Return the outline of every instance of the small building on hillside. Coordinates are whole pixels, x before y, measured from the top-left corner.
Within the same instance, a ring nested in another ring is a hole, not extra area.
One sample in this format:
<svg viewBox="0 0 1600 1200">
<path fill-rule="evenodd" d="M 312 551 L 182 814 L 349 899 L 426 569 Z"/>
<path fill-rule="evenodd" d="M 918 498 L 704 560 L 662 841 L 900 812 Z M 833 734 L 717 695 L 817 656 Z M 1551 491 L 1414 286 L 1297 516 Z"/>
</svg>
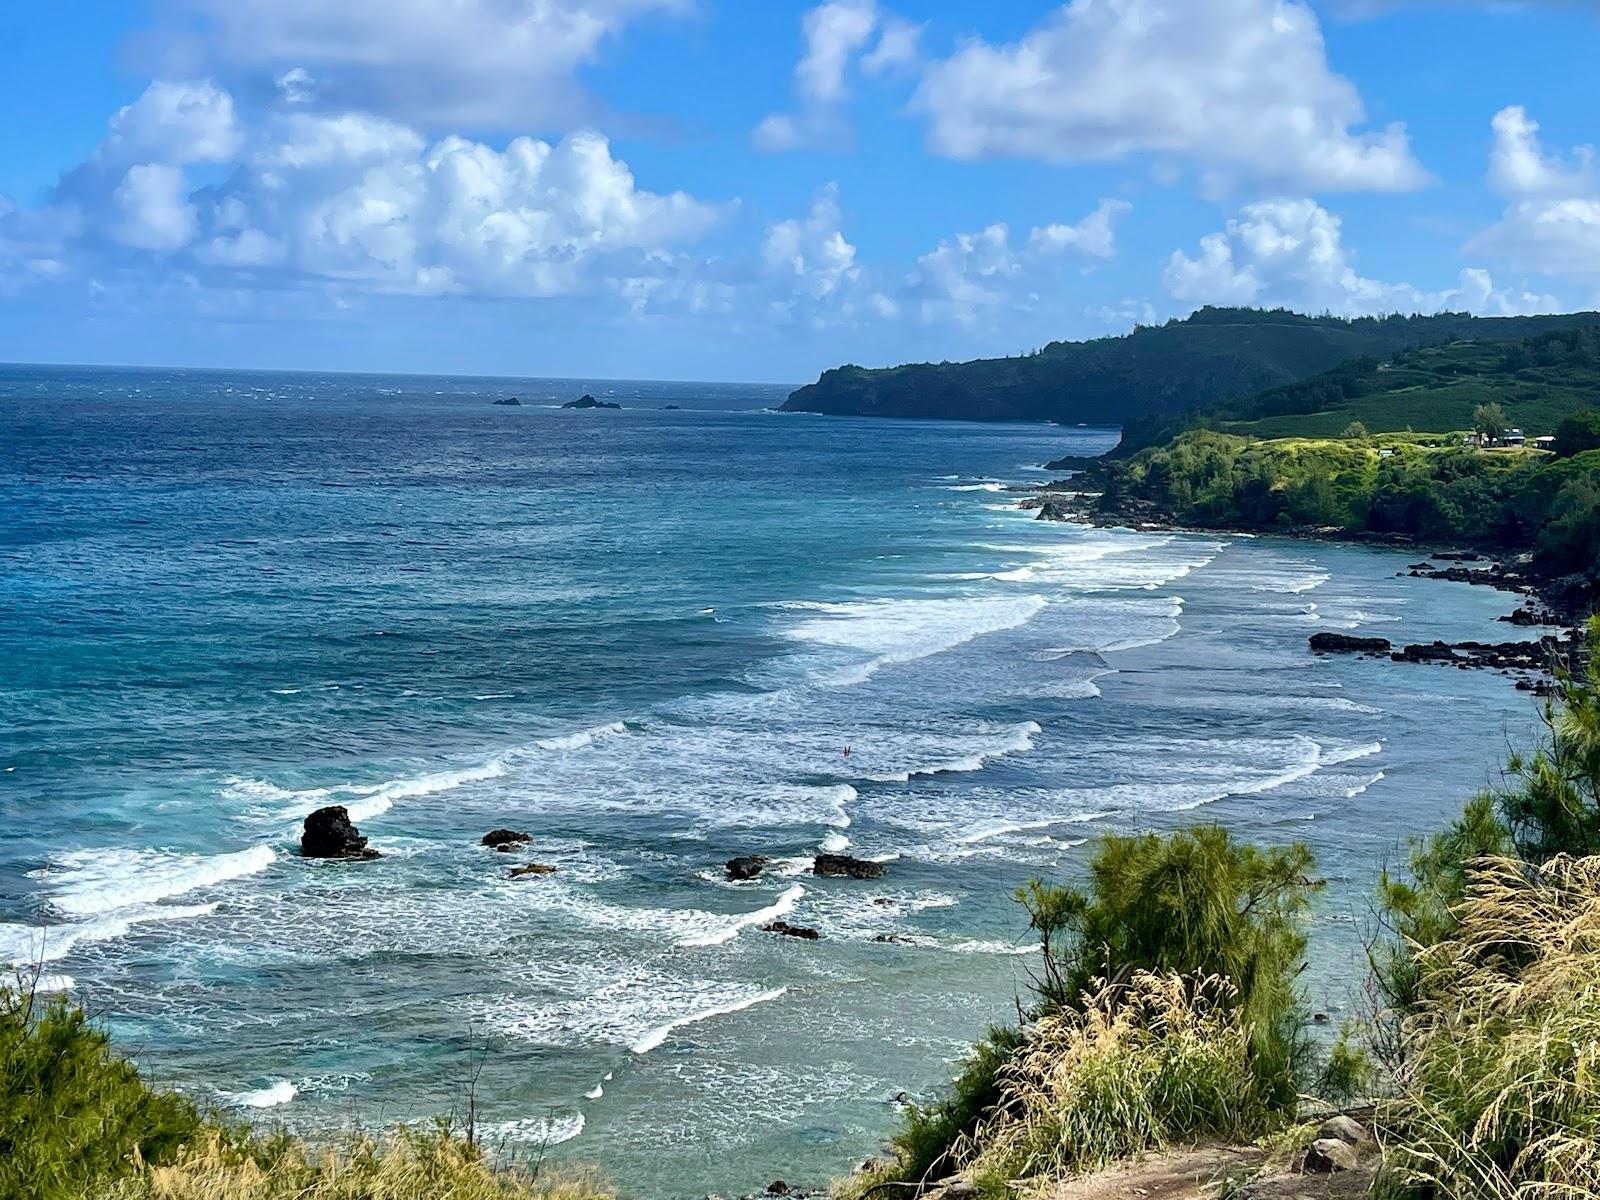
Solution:
<svg viewBox="0 0 1600 1200">
<path fill-rule="evenodd" d="M 1510 447 L 1519 447 L 1525 445 L 1527 440 L 1523 432 L 1517 428 L 1511 428 L 1500 440 L 1500 444 Z"/>
<path fill-rule="evenodd" d="M 1531 439 L 1531 444 L 1537 449 L 1549 451 L 1554 451 L 1556 438 L 1552 435 L 1541 435 Z"/>
</svg>

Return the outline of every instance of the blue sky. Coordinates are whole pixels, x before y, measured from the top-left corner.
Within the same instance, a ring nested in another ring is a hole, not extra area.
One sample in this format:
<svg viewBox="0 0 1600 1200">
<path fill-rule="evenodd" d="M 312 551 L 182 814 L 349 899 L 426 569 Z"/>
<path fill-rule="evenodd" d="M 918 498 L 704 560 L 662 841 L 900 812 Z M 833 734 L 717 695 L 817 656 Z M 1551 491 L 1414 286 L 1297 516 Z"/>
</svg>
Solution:
<svg viewBox="0 0 1600 1200">
<path fill-rule="evenodd" d="M 849 0 L 198 0 L 57 5 L 15 0 L 0 17 L 0 360 L 801 381 L 838 362 L 880 363 L 1022 352 L 1051 340 L 1116 333 L 1213 303 L 1250 303 L 1346 313 L 1467 309 L 1485 314 L 1600 307 L 1600 165 L 1594 161 L 1600 0 L 1076 0 L 1072 3 Z"/>
</svg>

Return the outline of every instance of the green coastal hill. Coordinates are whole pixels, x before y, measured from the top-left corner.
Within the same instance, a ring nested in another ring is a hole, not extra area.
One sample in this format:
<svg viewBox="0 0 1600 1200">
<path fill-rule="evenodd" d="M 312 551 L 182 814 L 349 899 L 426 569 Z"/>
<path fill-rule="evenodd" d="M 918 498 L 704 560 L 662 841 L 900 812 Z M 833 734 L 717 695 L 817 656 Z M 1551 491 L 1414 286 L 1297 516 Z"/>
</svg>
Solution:
<svg viewBox="0 0 1600 1200">
<path fill-rule="evenodd" d="M 1389 360 L 1409 350 L 1467 340 L 1486 342 L 1516 341 L 1552 331 L 1600 323 L 1600 312 L 1488 319 L 1463 313 L 1347 319 L 1274 310 L 1206 307 L 1183 319 L 1137 329 L 1128 335 L 1077 342 L 1055 342 L 1028 356 L 872 369 L 852 365 L 835 368 L 790 395 L 783 410 L 845 415 L 984 420 L 1050 420 L 1064 423 L 1121 424 L 1144 418 L 1171 416 L 1251 396 L 1314 376 L 1354 359 Z"/>
<path fill-rule="evenodd" d="M 1412 430 L 1440 432 L 1469 429 L 1478 405 L 1499 404 L 1508 423 L 1531 437 L 1554 433 L 1558 423 L 1576 409 L 1600 404 L 1600 325 L 1587 323 L 1510 343 L 1480 340 L 1460 341 L 1405 351 L 1384 362 L 1368 357 L 1351 361 L 1331 371 L 1236 402 L 1220 404 L 1206 421 L 1228 431 L 1262 437 L 1334 437 L 1355 421 L 1374 432 Z"/>
</svg>

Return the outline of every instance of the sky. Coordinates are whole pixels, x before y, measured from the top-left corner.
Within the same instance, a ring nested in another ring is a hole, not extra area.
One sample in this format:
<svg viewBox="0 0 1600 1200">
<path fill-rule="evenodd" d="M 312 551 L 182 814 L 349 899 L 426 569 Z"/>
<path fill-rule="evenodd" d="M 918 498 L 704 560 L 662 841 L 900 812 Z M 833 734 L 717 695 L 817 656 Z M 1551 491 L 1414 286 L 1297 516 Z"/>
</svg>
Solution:
<svg viewBox="0 0 1600 1200">
<path fill-rule="evenodd" d="M 0 4 L 0 361 L 804 382 L 826 368 L 1025 353 L 1051 341 L 1117 334 L 1216 303 L 1341 313 L 1468 311 L 1491 314 L 1600 308 L 1599 0 L 903 0 L 74 0 Z"/>
</svg>

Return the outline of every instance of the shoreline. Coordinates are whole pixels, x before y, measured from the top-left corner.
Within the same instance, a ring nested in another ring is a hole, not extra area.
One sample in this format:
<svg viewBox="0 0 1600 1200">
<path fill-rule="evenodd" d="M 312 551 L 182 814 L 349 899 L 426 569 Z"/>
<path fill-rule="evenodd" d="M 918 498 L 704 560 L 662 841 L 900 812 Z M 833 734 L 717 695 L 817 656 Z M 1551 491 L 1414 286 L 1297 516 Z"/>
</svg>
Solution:
<svg viewBox="0 0 1600 1200">
<path fill-rule="evenodd" d="M 1472 548 L 1434 549 L 1410 536 L 1348 530 L 1337 527 L 1297 527 L 1267 530 L 1194 525 L 1180 521 L 1150 505 L 1136 514 L 1105 511 L 1096 503 L 1104 493 L 1062 486 L 1070 479 L 1035 485 L 1012 485 L 1008 491 L 1029 493 L 1017 502 L 1018 509 L 1036 512 L 1035 519 L 1107 529 L 1291 540 L 1418 552 L 1419 559 L 1397 575 L 1490 587 L 1521 597 L 1523 603 L 1499 620 L 1518 628 L 1551 630 L 1544 637 L 1495 643 L 1471 641 L 1391 646 L 1386 639 L 1343 639 L 1351 644 L 1310 644 L 1315 653 L 1350 652 L 1387 657 L 1395 661 L 1495 670 L 1507 676 L 1518 675 L 1517 689 L 1546 695 L 1550 689 L 1549 678 L 1558 664 L 1578 662 L 1585 654 L 1583 630 L 1593 600 L 1587 595 L 1575 596 L 1563 581 L 1546 579 L 1524 569 L 1530 556 L 1509 557 Z"/>
</svg>

